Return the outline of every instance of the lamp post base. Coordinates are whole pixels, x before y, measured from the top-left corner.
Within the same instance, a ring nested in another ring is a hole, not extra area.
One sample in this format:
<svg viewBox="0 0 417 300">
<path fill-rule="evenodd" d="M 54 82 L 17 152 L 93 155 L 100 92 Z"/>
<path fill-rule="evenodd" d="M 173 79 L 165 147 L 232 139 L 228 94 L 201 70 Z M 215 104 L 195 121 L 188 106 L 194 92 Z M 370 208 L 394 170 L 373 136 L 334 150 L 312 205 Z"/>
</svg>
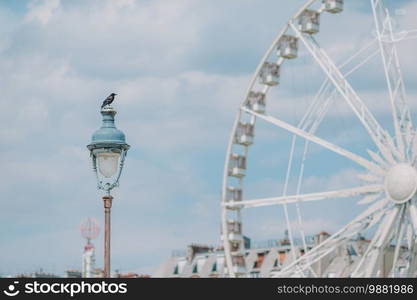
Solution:
<svg viewBox="0 0 417 300">
<path fill-rule="evenodd" d="M 105 221 L 105 225 L 104 246 L 104 278 L 110 278 L 110 244 L 111 212 L 112 203 L 113 197 L 109 195 L 102 197 L 104 203 Z"/>
</svg>

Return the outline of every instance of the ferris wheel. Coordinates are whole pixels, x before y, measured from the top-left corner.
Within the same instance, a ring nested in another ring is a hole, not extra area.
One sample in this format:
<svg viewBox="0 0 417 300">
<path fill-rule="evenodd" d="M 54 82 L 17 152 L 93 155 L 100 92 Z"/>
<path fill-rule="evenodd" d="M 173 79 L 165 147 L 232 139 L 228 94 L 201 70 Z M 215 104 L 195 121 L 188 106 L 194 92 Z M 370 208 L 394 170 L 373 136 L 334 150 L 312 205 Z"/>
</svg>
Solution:
<svg viewBox="0 0 417 300">
<path fill-rule="evenodd" d="M 365 231 L 372 233 L 366 244 L 366 249 L 357 257 L 346 277 L 378 277 L 417 276 L 417 137 L 407 102 L 397 46 L 400 41 L 414 38 L 415 30 L 396 32 L 390 12 L 382 0 L 371 0 L 369 7 L 374 29 L 368 42 L 357 50 L 342 64 L 336 64 L 320 41 L 321 21 L 331 14 L 338 15 L 346 13 L 343 0 L 308 0 L 279 33 L 257 67 L 237 114 L 227 148 L 224 168 L 221 207 L 222 236 L 228 277 L 247 277 L 242 211 L 265 206 L 282 206 L 293 260 L 268 275 L 274 277 L 319 277 L 324 275 L 317 272 L 314 265 Z M 290 153 L 282 195 L 276 197 L 248 199 L 244 197 L 243 184 L 249 170 L 247 162 L 251 149 L 255 146 L 255 127 L 262 121 L 291 134 Z M 268 113 L 269 95 L 273 89 L 279 89 L 281 69 L 292 68 L 290 63 L 300 57 L 301 50 L 310 57 L 323 72 L 325 80 L 316 90 L 300 122 L 294 125 Z M 318 145 L 349 161 L 362 170 L 358 176 L 361 182 L 360 186 L 310 193 L 302 193 L 305 160 L 309 157 L 309 145 Z M 307 246 L 303 223 L 302 207 L 307 203 L 319 204 L 323 200 L 336 200 L 359 197 L 362 211 L 349 222 L 322 242 L 311 247 Z M 362 125 L 370 139 L 373 149 L 364 151 L 367 155 L 360 155 L 315 134 L 332 106 L 332 102 L 335 97 L 344 101 L 357 121 Z M 373 58 L 380 60 L 388 95 L 391 116 L 389 125 L 380 123 L 357 91 L 348 80 L 349 75 L 362 68 Z M 288 193 L 289 177 L 295 163 L 296 142 L 302 140 L 295 194 Z M 295 233 L 288 213 L 289 207 L 294 209 L 303 253 L 296 250 Z M 389 271 L 382 271 L 381 264 L 389 257 L 390 263 Z M 368 49 L 374 49 L 370 55 L 362 56 Z M 392 251 L 390 256 L 385 255 L 389 247 Z"/>
</svg>

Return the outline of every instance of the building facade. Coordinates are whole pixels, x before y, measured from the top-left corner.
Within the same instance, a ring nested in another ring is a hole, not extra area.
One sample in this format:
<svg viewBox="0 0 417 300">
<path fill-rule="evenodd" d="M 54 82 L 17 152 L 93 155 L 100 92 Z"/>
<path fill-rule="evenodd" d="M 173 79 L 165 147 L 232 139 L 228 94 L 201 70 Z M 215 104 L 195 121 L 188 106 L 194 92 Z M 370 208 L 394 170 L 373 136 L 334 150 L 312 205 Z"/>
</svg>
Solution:
<svg viewBox="0 0 417 300">
<path fill-rule="evenodd" d="M 186 252 L 175 251 L 171 258 L 161 264 L 152 277 L 177 278 L 221 278 L 228 277 L 228 275 L 224 252 L 222 247 L 211 247 L 193 244 L 188 247 Z M 252 245 L 249 239 L 246 240 L 246 246 L 244 259 L 245 277 L 256 278 L 278 277 L 280 271 L 306 252 L 301 242 L 292 247 L 287 239 L 285 238 L 277 241 L 269 241 L 265 243 Z M 348 277 L 356 266 L 369 245 L 369 241 L 361 237 L 358 237 L 349 241 L 324 257 L 312 265 L 312 272 L 319 277 Z M 389 247 L 381 263 L 383 264 L 381 277 L 387 277 L 391 270 L 394 247 Z M 329 234 L 325 232 L 321 232 L 313 236 L 308 237 L 306 243 L 307 251 L 311 249 L 328 238 Z"/>
</svg>

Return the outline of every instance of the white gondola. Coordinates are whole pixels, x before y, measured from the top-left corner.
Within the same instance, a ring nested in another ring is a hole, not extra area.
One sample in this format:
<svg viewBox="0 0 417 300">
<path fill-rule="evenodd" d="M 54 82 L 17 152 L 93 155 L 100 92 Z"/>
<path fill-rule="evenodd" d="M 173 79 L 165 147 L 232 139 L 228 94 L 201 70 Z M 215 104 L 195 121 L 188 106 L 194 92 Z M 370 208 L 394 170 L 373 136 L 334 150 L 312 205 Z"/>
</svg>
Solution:
<svg viewBox="0 0 417 300">
<path fill-rule="evenodd" d="M 242 234 L 242 226 L 241 222 L 234 220 L 228 220 L 227 223 L 228 231 L 228 235 L 229 241 L 234 242 L 239 242 L 243 241 Z"/>
<path fill-rule="evenodd" d="M 229 186 L 227 189 L 226 201 L 231 202 L 237 202 L 242 201 L 242 189 L 240 188 Z"/>
<path fill-rule="evenodd" d="M 312 10 L 305 9 L 302 13 L 299 18 L 299 23 L 300 31 L 304 33 L 310 34 L 314 34 L 318 32 L 319 30 L 320 20 L 320 16 L 319 12 Z"/>
<path fill-rule="evenodd" d="M 274 63 L 269 62 L 265 62 L 260 72 L 260 76 L 259 79 L 261 84 L 264 84 L 270 86 L 274 86 L 279 84 L 280 70 L 280 66 Z"/>
<path fill-rule="evenodd" d="M 241 240 L 229 240 L 231 254 L 234 255 L 238 255 L 242 253 L 241 248 L 242 250 L 243 243 L 243 239 Z"/>
<path fill-rule="evenodd" d="M 232 153 L 230 157 L 229 168 L 229 176 L 240 178 L 244 177 L 246 174 L 246 157 L 243 156 L 238 154 Z"/>
<path fill-rule="evenodd" d="M 241 253 L 240 255 L 236 255 L 232 256 L 232 260 L 233 270 L 235 274 L 242 274 L 246 273 L 245 262 L 244 257 Z"/>
<path fill-rule="evenodd" d="M 252 144 L 253 143 L 254 135 L 254 128 L 253 124 L 240 122 L 237 127 L 236 132 L 235 139 L 235 143 L 242 145 L 248 146 Z"/>
<path fill-rule="evenodd" d="M 248 96 L 247 103 L 248 108 L 255 112 L 260 114 L 264 114 L 265 113 L 266 105 L 265 98 L 265 94 L 261 92 L 257 92 L 251 91 L 250 92 Z"/>
<path fill-rule="evenodd" d="M 294 36 L 290 35 L 283 35 L 279 40 L 277 48 L 277 55 L 286 59 L 293 59 L 297 57 L 298 55 L 298 38 Z"/>
<path fill-rule="evenodd" d="M 342 12 L 343 11 L 344 1 L 342 0 L 323 0 L 323 6 L 324 10 L 330 13 L 334 13 L 333 14 Z"/>
</svg>

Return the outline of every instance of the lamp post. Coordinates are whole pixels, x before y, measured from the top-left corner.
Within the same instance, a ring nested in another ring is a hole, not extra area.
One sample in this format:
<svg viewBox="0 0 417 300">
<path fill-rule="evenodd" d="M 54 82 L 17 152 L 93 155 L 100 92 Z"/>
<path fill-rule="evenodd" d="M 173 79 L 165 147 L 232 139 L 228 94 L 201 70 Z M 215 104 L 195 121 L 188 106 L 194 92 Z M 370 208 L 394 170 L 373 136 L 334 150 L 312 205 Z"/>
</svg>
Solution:
<svg viewBox="0 0 417 300">
<path fill-rule="evenodd" d="M 112 106 L 108 105 L 101 108 L 102 120 L 101 128 L 94 132 L 91 142 L 87 147 L 90 152 L 90 156 L 92 160 L 93 168 L 97 179 L 98 189 L 106 192 L 106 195 L 102 197 L 104 203 L 105 221 L 104 252 L 104 277 L 109 279 L 110 275 L 110 219 L 112 202 L 113 198 L 110 193 L 113 188 L 119 185 L 119 181 L 127 152 L 130 147 L 125 141 L 125 136 L 123 132 L 117 129 L 114 122 L 114 118 L 116 111 Z"/>
</svg>

